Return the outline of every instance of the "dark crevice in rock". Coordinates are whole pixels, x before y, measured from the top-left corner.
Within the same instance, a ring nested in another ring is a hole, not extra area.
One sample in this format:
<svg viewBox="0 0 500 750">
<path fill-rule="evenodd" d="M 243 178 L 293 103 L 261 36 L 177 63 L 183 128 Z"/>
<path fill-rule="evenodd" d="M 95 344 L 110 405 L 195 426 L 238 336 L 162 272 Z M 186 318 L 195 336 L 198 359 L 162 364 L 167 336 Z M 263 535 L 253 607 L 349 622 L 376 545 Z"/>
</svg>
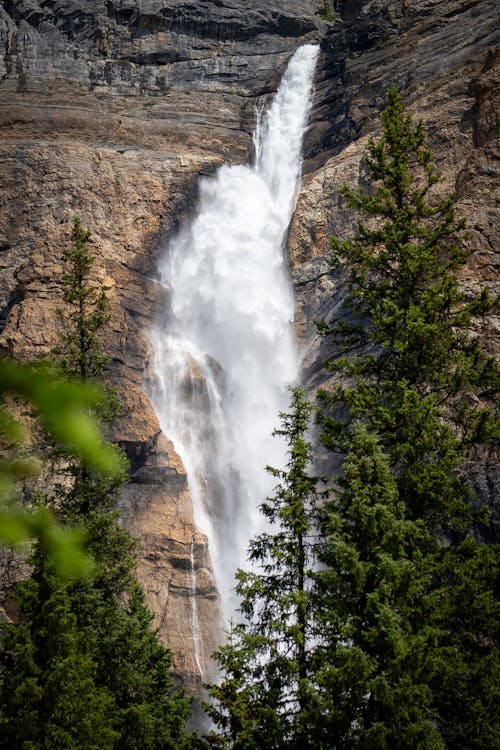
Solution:
<svg viewBox="0 0 500 750">
<path fill-rule="evenodd" d="M 163 8 L 157 13 L 145 14 L 136 9 L 122 10 L 111 0 L 107 4 L 108 16 L 121 25 L 126 25 L 133 30 L 133 36 L 141 36 L 156 31 L 178 32 L 196 37 L 229 41 L 246 41 L 264 33 L 294 38 L 307 35 L 317 28 L 312 20 L 302 19 L 276 12 L 267 13 L 244 10 L 239 14 L 235 8 L 231 13 L 220 4 L 211 3 L 202 7 L 190 5 L 178 5 L 172 8 Z M 221 11 L 215 9 L 219 7 Z"/>
<path fill-rule="evenodd" d="M 362 130 L 362 123 L 356 123 L 349 113 L 356 89 L 363 87 L 364 81 L 356 81 L 354 87 L 346 71 L 346 62 L 369 51 L 386 46 L 397 32 L 394 21 L 387 8 L 375 6 L 360 2 L 337 2 L 334 9 L 341 18 L 332 24 L 321 41 L 321 57 L 317 74 L 316 99 L 312 120 L 312 126 L 305 139 L 305 172 L 319 168 L 329 158 L 341 152 L 345 147 L 359 136 Z"/>
<path fill-rule="evenodd" d="M 450 19 L 467 11 L 481 3 L 481 0 L 474 0 L 464 5 L 460 4 L 459 6 L 454 8 L 448 12 L 444 14 L 444 18 Z"/>
<path fill-rule="evenodd" d="M 25 296 L 24 285 L 18 284 L 11 293 L 5 306 L 0 311 L 0 333 L 2 332 L 9 317 L 13 309 L 20 303 L 21 303 Z"/>
</svg>

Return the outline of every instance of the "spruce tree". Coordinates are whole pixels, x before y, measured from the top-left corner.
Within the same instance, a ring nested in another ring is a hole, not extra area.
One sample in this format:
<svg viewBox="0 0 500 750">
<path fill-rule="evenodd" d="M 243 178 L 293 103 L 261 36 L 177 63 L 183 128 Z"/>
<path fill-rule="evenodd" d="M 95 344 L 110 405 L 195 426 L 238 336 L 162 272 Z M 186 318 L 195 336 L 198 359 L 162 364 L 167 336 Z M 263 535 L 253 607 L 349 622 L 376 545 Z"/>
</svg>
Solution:
<svg viewBox="0 0 500 750">
<path fill-rule="evenodd" d="M 330 448 L 346 447 L 345 422 L 336 419 L 336 406 L 348 406 L 351 419 L 367 419 L 388 450 L 409 512 L 416 518 L 425 517 L 437 532 L 470 522 L 470 495 L 465 478 L 455 471 L 471 445 L 498 437 L 498 420 L 482 402 L 492 399 L 500 379 L 495 359 L 482 353 L 478 338 L 470 335 L 474 317 L 485 314 L 494 304 L 486 288 L 479 296 L 466 300 L 458 282 L 458 273 L 471 253 L 465 246 L 465 220 L 457 219 L 453 196 L 432 200 L 432 189 L 439 180 L 421 121 L 417 123 L 405 111 L 396 89 L 390 86 L 386 110 L 382 111 L 383 135 L 378 141 L 370 140 L 365 160 L 371 179 L 369 189 L 343 187 L 342 194 L 361 217 L 354 239 L 343 241 L 333 236 L 331 262 L 334 267 L 347 266 L 348 286 L 345 304 L 354 320 L 333 326 L 320 322 L 320 331 L 351 353 L 328 360 L 325 367 L 353 380 L 353 387 L 340 386 L 331 393 L 323 393 L 325 440 Z"/>
<path fill-rule="evenodd" d="M 396 90 L 391 86 L 382 119 L 383 137 L 370 141 L 365 161 L 371 178 L 368 190 L 343 187 L 343 195 L 362 217 L 353 240 L 332 239 L 332 265 L 346 267 L 349 285 L 346 300 L 351 320 L 333 326 L 323 322 L 319 329 L 345 351 L 343 356 L 328 360 L 327 368 L 336 374 L 337 386 L 321 395 L 324 445 L 347 453 L 355 447 L 353 425 L 361 420 L 378 439 L 388 459 L 405 521 L 419 524 L 411 559 L 421 556 L 423 570 L 430 571 L 421 599 L 416 598 L 405 614 L 405 629 L 416 636 L 415 623 L 435 629 L 435 645 L 426 672 L 432 701 L 417 699 L 414 709 L 425 705 L 446 743 L 458 748 L 469 747 L 472 736 L 477 747 L 492 748 L 498 744 L 498 723 L 483 720 L 499 691 L 488 677 L 476 681 L 481 666 L 494 669 L 499 661 L 494 636 L 499 621 L 488 566 L 499 550 L 476 543 L 470 530 L 477 534 L 485 515 L 479 516 L 465 470 L 465 460 L 472 445 L 489 444 L 498 437 L 498 419 L 491 405 L 499 382 L 497 362 L 482 352 L 478 338 L 470 334 L 475 320 L 494 306 L 487 291 L 466 300 L 457 278 L 469 255 L 465 243 L 465 222 L 456 218 L 453 198 L 433 199 L 433 188 L 438 180 L 422 124 L 406 113 Z M 471 617 L 470 609 L 481 601 L 485 603 L 484 616 Z M 387 736 L 393 736 L 399 725 L 385 718 Z"/>
<path fill-rule="evenodd" d="M 110 481 L 78 464 L 71 467 L 74 481 L 65 496 L 63 507 L 76 519 L 83 522 L 88 534 L 89 546 L 96 562 L 96 572 L 92 581 L 75 584 L 70 591 L 77 620 L 98 663 L 97 682 L 108 690 L 114 699 L 115 725 L 119 732 L 115 747 L 120 750 L 149 750 L 186 747 L 191 741 L 185 731 L 185 722 L 189 715 L 189 702 L 175 687 L 171 673 L 171 652 L 159 643 L 157 636 L 151 629 L 152 617 L 145 604 L 143 595 L 135 575 L 135 542 L 119 522 L 119 514 L 115 508 L 120 482 Z M 104 353 L 99 334 L 109 317 L 109 304 L 104 291 L 91 285 L 89 277 L 94 261 L 87 248 L 90 235 L 75 216 L 73 227 L 73 246 L 65 255 L 69 268 L 63 280 L 69 330 L 63 343 L 61 363 L 66 371 L 87 379 L 102 379 L 108 358 Z M 120 408 L 116 396 L 108 387 L 106 402 L 102 404 L 99 412 L 102 418 L 112 419 Z"/>
<path fill-rule="evenodd" d="M 70 524 L 77 523 L 83 526 L 95 566 L 93 576 L 75 581 L 62 581 L 50 574 L 50 560 L 41 553 L 40 543 L 35 549 L 35 566 L 31 579 L 20 587 L 20 607 L 26 615 L 25 623 L 9 626 L 12 635 L 1 652 L 2 665 L 6 672 L 3 685 L 23 689 L 25 654 L 37 654 L 32 666 L 38 676 L 36 683 L 40 701 L 48 707 L 45 715 L 38 714 L 39 736 L 58 736 L 57 742 L 42 747 L 77 748 L 66 737 L 66 717 L 56 707 L 65 690 L 72 700 L 61 671 L 49 674 L 50 662 L 45 662 L 45 643 L 37 650 L 36 641 L 40 625 L 37 612 L 56 595 L 65 603 L 54 610 L 52 627 L 72 634 L 63 639 L 59 661 L 71 666 L 79 662 L 86 692 L 82 692 L 81 719 L 89 729 L 91 740 L 82 747 L 122 750 L 181 750 L 192 745 L 192 737 L 186 733 L 185 722 L 190 712 L 190 702 L 175 687 L 171 672 L 171 652 L 159 643 L 151 625 L 152 619 L 135 576 L 135 541 L 121 525 L 115 507 L 119 488 L 125 477 L 126 462 L 122 456 L 122 472 L 110 477 L 90 468 L 57 446 L 54 452 L 56 465 L 62 465 L 63 480 L 57 483 L 55 492 L 45 497 L 45 502 L 57 512 L 60 519 Z M 63 279 L 64 297 L 69 309 L 59 311 L 68 326 L 59 352 L 60 364 L 66 374 L 87 381 L 100 381 L 107 358 L 102 349 L 100 330 L 108 319 L 106 295 L 89 281 L 93 260 L 86 247 L 90 236 L 75 217 L 73 224 L 73 248 L 65 253 L 69 268 Z M 4 722 L 17 726 L 19 747 L 31 748 L 31 738 L 11 714 L 16 705 L 7 700 L 2 715 Z M 109 389 L 95 411 L 96 416 L 110 418 L 116 410 L 116 398 Z M 91 722 L 95 695 L 102 696 L 102 721 Z M 33 584 L 37 577 L 46 581 L 43 588 Z M 86 715 L 84 696 L 89 696 Z M 17 645 L 9 651 L 9 642 Z"/>
<path fill-rule="evenodd" d="M 17 593 L 20 623 L 3 625 L 1 639 L 0 728 L 0 747 L 9 750 L 16 748 L 27 750 L 93 750 L 114 748 L 119 735 L 114 726 L 114 700 L 106 688 L 96 683 L 97 664 L 87 645 L 74 613 L 66 581 L 54 573 L 52 562 L 43 543 L 38 543 L 33 556 L 33 572 L 29 579 L 20 584 Z"/>
<path fill-rule="evenodd" d="M 351 444 L 336 489 L 323 508 L 323 538 L 319 555 L 321 565 L 316 575 L 315 599 L 323 637 L 317 658 L 318 668 L 316 676 L 322 701 L 322 720 L 326 746 L 340 750 L 359 748 L 367 750 L 436 750 L 445 746 L 435 726 L 436 716 L 427 674 L 436 667 L 433 659 L 436 631 L 429 614 L 430 604 L 426 600 L 432 575 L 427 562 L 419 550 L 422 524 L 406 517 L 404 504 L 398 495 L 397 486 L 379 442 L 364 424 L 358 423 L 353 426 Z"/>
<path fill-rule="evenodd" d="M 72 243 L 64 252 L 67 270 L 63 277 L 63 297 L 66 307 L 57 309 L 65 328 L 59 349 L 60 363 L 66 372 L 79 375 L 82 379 L 99 378 L 103 375 L 103 367 L 109 360 L 103 351 L 98 333 L 109 319 L 109 301 L 104 290 L 97 285 L 90 283 L 90 274 L 95 261 L 88 247 L 91 236 L 90 231 L 83 228 L 79 217 L 75 216 L 73 220 Z"/>
<path fill-rule="evenodd" d="M 238 571 L 236 589 L 241 598 L 240 610 L 246 621 L 232 628 L 228 642 L 216 655 L 222 674 L 220 682 L 209 690 L 216 703 L 209 707 L 209 714 L 222 731 L 223 745 L 233 748 L 316 748 L 315 735 L 315 694 L 311 683 L 312 675 L 311 648 L 314 632 L 310 602 L 311 566 L 313 561 L 315 528 L 313 522 L 317 480 L 309 474 L 313 448 L 306 438 L 312 409 L 300 387 L 291 389 L 291 411 L 281 414 L 281 427 L 273 433 L 282 437 L 288 446 L 288 461 L 285 469 L 267 468 L 279 482 L 274 493 L 261 506 L 261 511 L 269 523 L 270 530 L 252 539 L 249 545 L 249 558 L 254 567 L 248 571 Z"/>
<path fill-rule="evenodd" d="M 499 545 L 484 544 L 468 535 L 462 542 L 442 551 L 438 558 L 437 579 L 441 584 L 434 595 L 438 597 L 434 626 L 438 628 L 437 657 L 429 682 L 434 694 L 434 698 L 447 746 L 456 750 L 494 750 L 500 743 L 500 717 L 498 709 L 500 702 L 499 676 L 500 672 L 500 603 L 498 595 L 498 582 L 500 578 L 500 562 Z"/>
</svg>

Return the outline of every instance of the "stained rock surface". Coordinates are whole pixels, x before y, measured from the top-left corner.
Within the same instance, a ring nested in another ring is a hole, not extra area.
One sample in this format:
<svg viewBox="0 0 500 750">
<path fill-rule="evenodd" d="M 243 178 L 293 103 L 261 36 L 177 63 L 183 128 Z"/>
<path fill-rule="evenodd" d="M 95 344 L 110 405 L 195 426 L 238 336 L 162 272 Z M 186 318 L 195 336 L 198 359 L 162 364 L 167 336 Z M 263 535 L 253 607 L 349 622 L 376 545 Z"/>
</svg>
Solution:
<svg viewBox="0 0 500 750">
<path fill-rule="evenodd" d="M 185 471 L 171 444 L 163 437 L 149 399 L 151 350 L 148 335 L 156 310 L 168 293 L 156 281 L 157 262 L 168 240 L 195 208 L 199 176 L 211 174 L 221 163 L 245 163 L 251 156 L 255 105 L 274 93 L 291 53 L 305 41 L 321 43 L 311 127 L 306 137 L 304 175 L 287 245 L 297 299 L 296 327 L 303 353 L 304 380 L 313 390 L 327 377 L 320 366 L 329 345 L 316 336 L 314 319 L 342 315 L 342 273 L 333 274 L 326 261 L 330 233 L 348 236 L 354 220 L 337 192 L 342 182 L 359 183 L 366 179 L 362 157 L 369 136 L 377 133 L 379 111 L 389 82 L 396 82 L 411 110 L 424 120 L 443 180 L 438 189 L 456 192 L 459 211 L 468 217 L 473 255 L 462 279 L 466 289 L 498 284 L 498 154 L 499 148 L 498 99 L 499 42 L 496 2 L 487 0 L 343 0 L 328 3 L 334 20 L 325 19 L 324 2 L 239 0 L 44 0 L 4 0 L 0 8 L 0 344 L 3 350 L 24 360 L 49 354 L 60 333 L 55 309 L 60 302 L 63 249 L 70 241 L 72 215 L 77 214 L 92 233 L 96 277 L 110 296 L 112 315 L 103 343 L 112 360 L 109 370 L 126 408 L 112 435 L 127 450 L 133 473 L 120 501 L 125 522 L 141 541 L 139 573 L 164 641 L 173 648 L 177 673 L 188 686 L 196 688 L 210 669 L 209 659 L 219 628 L 218 602 L 205 541 L 194 525 Z M 476 486 L 494 507 L 493 532 L 499 534 L 499 478 L 494 474 L 498 456 L 481 456 L 471 469 Z M 491 318 L 477 328 L 491 352 L 498 352 L 498 320 Z M 9 561 L 8 584 L 14 575 Z"/>
</svg>

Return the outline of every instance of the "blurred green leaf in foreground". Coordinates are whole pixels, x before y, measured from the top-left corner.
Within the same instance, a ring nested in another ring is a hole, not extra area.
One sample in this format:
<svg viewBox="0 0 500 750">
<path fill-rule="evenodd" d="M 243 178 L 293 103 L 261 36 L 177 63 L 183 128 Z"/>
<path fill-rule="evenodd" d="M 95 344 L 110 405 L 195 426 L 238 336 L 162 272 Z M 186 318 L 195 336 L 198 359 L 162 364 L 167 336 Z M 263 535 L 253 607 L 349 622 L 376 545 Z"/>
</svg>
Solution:
<svg viewBox="0 0 500 750">
<path fill-rule="evenodd" d="M 46 435 L 80 460 L 89 469 L 111 478 L 123 472 L 123 462 L 114 448 L 105 441 L 95 419 L 91 416 L 91 408 L 100 405 L 104 395 L 98 387 L 64 377 L 48 364 L 23 364 L 0 358 L 0 441 L 2 448 L 0 462 L 0 545 L 17 546 L 32 538 L 38 538 L 46 543 L 57 572 L 64 576 L 79 577 L 88 573 L 92 566 L 91 558 L 84 550 L 84 534 L 80 529 L 55 523 L 50 513 L 44 508 L 24 509 L 15 501 L 16 483 L 40 473 L 41 461 L 29 455 L 24 455 L 23 446 L 28 438 L 27 428 L 11 414 L 6 401 L 10 398 L 20 399 L 32 409 Z"/>
</svg>

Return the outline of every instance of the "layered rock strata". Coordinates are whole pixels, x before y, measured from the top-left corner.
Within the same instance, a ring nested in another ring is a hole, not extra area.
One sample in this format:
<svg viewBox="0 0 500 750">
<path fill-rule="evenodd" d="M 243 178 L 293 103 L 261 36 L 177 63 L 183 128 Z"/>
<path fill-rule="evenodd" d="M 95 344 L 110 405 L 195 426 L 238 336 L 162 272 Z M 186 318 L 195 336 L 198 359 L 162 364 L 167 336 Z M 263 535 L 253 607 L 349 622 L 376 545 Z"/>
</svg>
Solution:
<svg viewBox="0 0 500 750">
<path fill-rule="evenodd" d="M 306 139 L 305 175 L 289 235 L 289 257 L 297 294 L 297 330 L 304 356 L 304 379 L 312 390 L 326 379 L 321 366 L 329 345 L 316 336 L 314 319 L 342 315 L 342 277 L 333 275 L 326 262 L 330 233 L 349 234 L 354 220 L 338 195 L 339 184 L 364 181 L 363 152 L 370 135 L 378 130 L 378 114 L 389 81 L 398 84 L 409 107 L 424 119 L 443 180 L 439 189 L 456 192 L 459 211 L 468 217 L 473 255 L 462 279 L 466 289 L 498 281 L 498 256 L 494 253 L 500 231 L 498 215 L 498 40 L 496 4 L 487 0 L 343 0 L 328 3 L 334 19 L 326 21 L 323 2 L 292 0 L 288 3 L 228 0 L 107 0 L 44 0 L 6 0 L 0 8 L 0 161 L 0 317 L 2 350 L 23 359 L 48 355 L 59 335 L 55 307 L 60 303 L 63 249 L 70 242 L 71 218 L 76 213 L 92 233 L 96 280 L 103 284 L 111 300 L 112 317 L 105 336 L 105 347 L 112 358 L 110 373 L 125 404 L 125 413 L 111 435 L 127 449 L 133 473 L 120 501 L 125 522 L 141 539 L 139 572 L 163 639 L 174 649 L 176 671 L 193 688 L 209 668 L 208 655 L 218 636 L 218 602 L 204 539 L 195 529 L 184 468 L 160 429 L 147 394 L 151 352 L 147 333 L 165 291 L 155 281 L 157 262 L 167 241 L 194 209 L 199 176 L 212 173 L 223 162 L 246 162 L 251 154 L 255 106 L 275 90 L 290 55 L 304 41 L 321 42 L 312 125 Z M 495 456 L 487 456 L 473 466 L 474 482 L 492 504 L 498 501 L 498 478 L 494 474 Z M 491 318 L 479 330 L 491 352 L 498 350 L 498 320 Z M 195 639 L 193 624 L 193 592 L 199 629 Z"/>
</svg>

